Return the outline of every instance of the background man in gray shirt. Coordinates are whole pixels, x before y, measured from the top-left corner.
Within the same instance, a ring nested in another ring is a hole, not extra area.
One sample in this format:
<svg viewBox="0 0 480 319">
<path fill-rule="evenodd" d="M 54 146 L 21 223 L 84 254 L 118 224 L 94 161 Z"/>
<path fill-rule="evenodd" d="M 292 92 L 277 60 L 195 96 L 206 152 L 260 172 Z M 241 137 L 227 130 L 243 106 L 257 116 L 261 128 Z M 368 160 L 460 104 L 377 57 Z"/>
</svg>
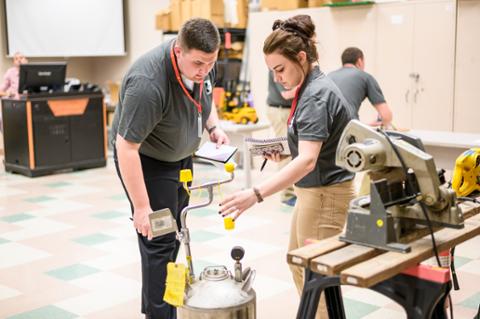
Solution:
<svg viewBox="0 0 480 319">
<path fill-rule="evenodd" d="M 228 139 L 224 132 L 217 127 L 218 119 L 215 107 L 211 105 L 215 74 L 214 66 L 217 59 L 220 42 L 220 36 L 217 29 L 208 19 L 191 19 L 182 26 L 177 39 L 166 42 L 140 57 L 131 67 L 123 79 L 118 104 L 112 125 L 115 165 L 131 205 L 134 224 L 138 237 L 142 268 L 142 301 L 141 310 L 148 319 L 176 319 L 176 308 L 163 301 L 165 286 L 167 263 L 176 259 L 179 248 L 179 244 L 173 232 L 153 239 L 148 216 L 153 211 L 169 207 L 180 226 L 180 212 L 188 204 L 189 196 L 179 181 L 179 171 L 183 169 L 192 169 L 192 154 L 198 148 L 203 131 L 206 128 L 212 141 L 218 144 L 228 143 Z"/>
<path fill-rule="evenodd" d="M 392 117 L 392 113 L 375 78 L 364 70 L 365 66 L 365 59 L 362 51 L 355 47 L 349 47 L 343 52 L 341 58 L 343 67 L 328 74 L 328 76 L 338 87 L 351 106 L 354 113 L 358 120 L 358 115 L 361 104 L 366 97 L 377 110 L 378 114 L 377 120 L 368 124 L 375 126 L 382 126 L 387 128 L 391 125 Z"/>
</svg>

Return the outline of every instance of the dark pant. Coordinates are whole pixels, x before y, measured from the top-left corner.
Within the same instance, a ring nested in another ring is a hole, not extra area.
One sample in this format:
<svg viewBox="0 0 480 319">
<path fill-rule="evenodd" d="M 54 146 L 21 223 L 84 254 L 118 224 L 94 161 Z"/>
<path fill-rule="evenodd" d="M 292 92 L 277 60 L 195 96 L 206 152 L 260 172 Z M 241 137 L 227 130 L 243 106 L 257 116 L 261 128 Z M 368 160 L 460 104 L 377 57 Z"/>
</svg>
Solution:
<svg viewBox="0 0 480 319">
<path fill-rule="evenodd" d="M 176 259 L 180 245 L 176 238 L 175 232 L 149 240 L 147 238 L 137 233 L 141 258 L 142 272 L 142 302 L 141 311 L 152 319 L 176 319 L 176 308 L 164 302 L 163 298 L 165 290 L 166 270 L 167 263 Z M 192 159 L 189 157 L 178 162 L 163 162 L 140 154 L 143 173 L 149 199 L 152 210 L 155 211 L 164 208 L 169 208 L 175 217 L 178 225 L 180 228 L 180 213 L 182 209 L 188 205 L 189 197 L 179 181 L 179 171 L 182 169 L 192 169 Z M 117 158 L 115 153 L 115 163 L 117 171 L 130 203 L 133 212 L 133 206 L 120 174 Z"/>
</svg>

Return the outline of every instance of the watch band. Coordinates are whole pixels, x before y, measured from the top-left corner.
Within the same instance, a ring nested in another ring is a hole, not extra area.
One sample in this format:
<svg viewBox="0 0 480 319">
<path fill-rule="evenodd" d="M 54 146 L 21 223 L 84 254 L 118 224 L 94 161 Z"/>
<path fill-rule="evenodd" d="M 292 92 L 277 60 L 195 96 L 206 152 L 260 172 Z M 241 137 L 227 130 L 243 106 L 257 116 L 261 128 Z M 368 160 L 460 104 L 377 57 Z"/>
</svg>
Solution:
<svg viewBox="0 0 480 319">
<path fill-rule="evenodd" d="M 211 126 L 213 127 L 207 128 L 207 132 L 210 134 L 217 128 L 216 125 Z"/>
<path fill-rule="evenodd" d="M 257 198 L 257 203 L 259 203 L 263 201 L 264 200 L 259 190 L 255 187 L 252 188 L 254 193 Z"/>
</svg>

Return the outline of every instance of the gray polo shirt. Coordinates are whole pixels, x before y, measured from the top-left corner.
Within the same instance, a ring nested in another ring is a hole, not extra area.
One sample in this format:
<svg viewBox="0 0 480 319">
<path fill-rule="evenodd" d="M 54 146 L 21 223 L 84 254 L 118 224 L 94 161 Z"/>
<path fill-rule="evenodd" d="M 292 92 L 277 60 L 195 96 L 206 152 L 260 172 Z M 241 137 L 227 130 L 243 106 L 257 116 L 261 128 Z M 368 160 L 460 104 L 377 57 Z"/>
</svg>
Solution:
<svg viewBox="0 0 480 319">
<path fill-rule="evenodd" d="M 347 104 L 348 103 L 333 82 L 323 74 L 317 66 L 311 71 L 302 85 L 297 105 L 291 124 L 288 129 L 288 140 L 293 159 L 298 156 L 298 146 L 299 140 L 308 141 L 321 141 L 323 144 L 314 170 L 298 181 L 295 185 L 301 187 L 308 187 L 325 186 L 342 182 L 353 179 L 354 175 L 346 170 L 335 165 L 335 155 L 338 142 L 345 127 L 351 119 L 353 115 Z"/>
<path fill-rule="evenodd" d="M 274 81 L 272 72 L 270 70 L 269 73 L 269 78 L 268 89 L 267 104 L 270 106 L 277 106 L 290 107 L 291 105 L 292 100 L 287 100 L 282 97 L 281 92 L 285 91 L 285 89 L 279 84 Z"/>
<path fill-rule="evenodd" d="M 328 74 L 328 76 L 338 87 L 354 110 L 357 120 L 359 116 L 358 114 L 361 104 L 365 98 L 368 98 L 372 105 L 375 105 L 381 103 L 385 103 L 385 99 L 378 83 L 372 75 L 354 67 L 343 67 Z"/>
<path fill-rule="evenodd" d="M 121 87 L 118 105 L 116 109 L 112 125 L 112 137 L 114 142 L 117 133 L 128 141 L 141 144 L 139 152 L 144 155 L 166 162 L 175 162 L 190 156 L 197 149 L 200 142 L 198 135 L 198 110 L 191 100 L 185 94 L 176 78 L 170 55 L 170 51 L 174 40 L 162 44 L 139 58 L 130 68 L 124 78 Z M 215 67 L 205 79 L 201 100 L 202 110 L 202 131 L 205 127 L 206 121 L 210 114 L 215 75 Z M 195 84 L 193 90 L 190 94 L 195 100 L 199 102 L 200 92 L 200 84 Z"/>
</svg>

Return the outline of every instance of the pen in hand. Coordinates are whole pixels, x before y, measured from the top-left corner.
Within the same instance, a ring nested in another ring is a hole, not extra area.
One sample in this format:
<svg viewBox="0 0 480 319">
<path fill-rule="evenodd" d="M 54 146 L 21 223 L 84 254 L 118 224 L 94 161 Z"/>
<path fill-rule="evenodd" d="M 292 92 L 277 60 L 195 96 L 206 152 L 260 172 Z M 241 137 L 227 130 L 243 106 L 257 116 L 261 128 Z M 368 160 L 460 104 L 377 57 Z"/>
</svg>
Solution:
<svg viewBox="0 0 480 319">
<path fill-rule="evenodd" d="M 266 158 L 265 158 L 261 166 L 260 171 L 264 171 L 263 170 L 266 164 L 268 159 Z"/>
</svg>

